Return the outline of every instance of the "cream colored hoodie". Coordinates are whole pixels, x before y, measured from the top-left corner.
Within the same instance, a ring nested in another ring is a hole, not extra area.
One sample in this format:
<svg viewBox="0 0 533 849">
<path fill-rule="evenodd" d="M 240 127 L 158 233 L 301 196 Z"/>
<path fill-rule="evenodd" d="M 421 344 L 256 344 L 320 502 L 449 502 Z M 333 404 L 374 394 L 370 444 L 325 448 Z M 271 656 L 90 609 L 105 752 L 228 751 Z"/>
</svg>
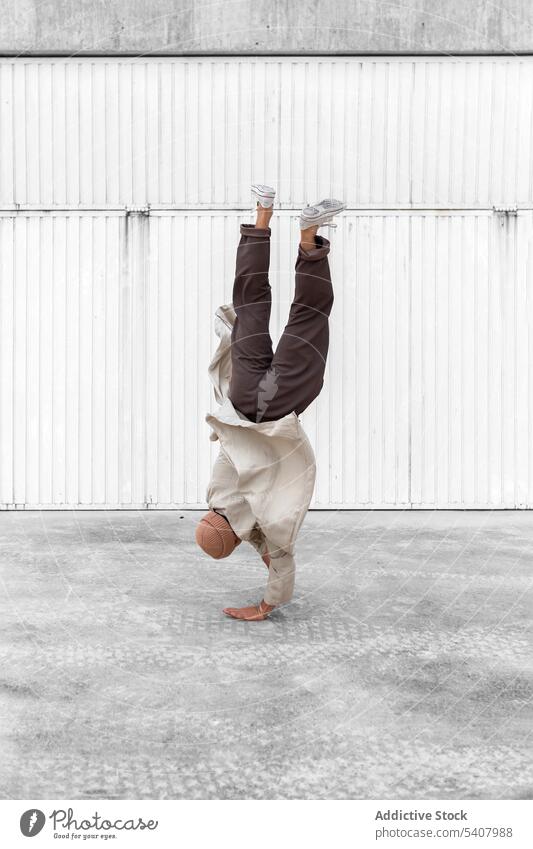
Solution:
<svg viewBox="0 0 533 849">
<path fill-rule="evenodd" d="M 316 469 L 314 452 L 295 412 L 277 421 L 255 423 L 248 420 L 235 409 L 227 396 L 231 374 L 231 332 L 236 317 L 232 305 L 223 305 L 215 312 L 215 331 L 220 341 L 208 370 L 219 407 L 216 413 L 205 415 L 212 430 L 210 440 L 220 440 L 220 452 L 213 468 L 207 495 L 208 507 L 225 515 L 238 537 L 251 543 L 262 556 L 268 551 L 271 559 L 268 584 L 264 599 L 268 604 L 276 605 L 289 601 L 293 593 L 295 568 L 294 549 L 297 535 L 309 506 L 314 488 Z"/>
</svg>

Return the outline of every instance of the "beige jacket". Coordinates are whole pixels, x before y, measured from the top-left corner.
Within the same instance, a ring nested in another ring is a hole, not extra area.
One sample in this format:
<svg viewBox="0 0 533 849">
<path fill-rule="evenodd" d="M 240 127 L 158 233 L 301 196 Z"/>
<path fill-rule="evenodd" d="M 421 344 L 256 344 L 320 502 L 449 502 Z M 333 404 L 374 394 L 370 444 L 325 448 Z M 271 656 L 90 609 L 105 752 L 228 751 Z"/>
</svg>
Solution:
<svg viewBox="0 0 533 849">
<path fill-rule="evenodd" d="M 212 430 L 210 440 L 220 440 L 220 452 L 213 468 L 207 496 L 208 507 L 225 515 L 238 537 L 251 543 L 262 556 L 268 551 L 271 559 L 267 589 L 263 599 L 273 606 L 289 601 L 294 589 L 294 548 L 297 535 L 309 506 L 314 487 L 316 471 L 314 452 L 295 412 L 277 421 L 254 423 L 245 418 L 235 409 L 227 396 L 231 374 L 231 332 L 236 316 L 231 304 L 218 307 L 215 316 L 215 329 L 220 341 L 208 370 L 219 407 L 216 413 L 205 415 Z"/>
</svg>

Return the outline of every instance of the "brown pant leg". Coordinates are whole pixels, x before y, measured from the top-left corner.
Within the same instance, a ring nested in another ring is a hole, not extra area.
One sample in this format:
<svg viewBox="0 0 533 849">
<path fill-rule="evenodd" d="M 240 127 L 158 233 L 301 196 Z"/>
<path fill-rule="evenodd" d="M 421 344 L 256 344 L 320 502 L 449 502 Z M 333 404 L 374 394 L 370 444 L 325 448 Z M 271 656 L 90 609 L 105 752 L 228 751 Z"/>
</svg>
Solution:
<svg viewBox="0 0 533 849">
<path fill-rule="evenodd" d="M 256 420 L 258 397 L 258 385 L 271 364 L 273 353 L 269 327 L 271 308 L 271 288 L 269 282 L 270 244 L 271 228 L 260 229 L 248 224 L 241 224 L 240 229 L 241 236 L 237 251 L 235 277 L 233 291 L 233 305 L 237 316 L 232 333 L 232 374 L 228 395 L 236 409 L 252 421 Z"/>
<path fill-rule="evenodd" d="M 295 269 L 295 293 L 287 324 L 279 342 L 270 367 L 260 383 L 267 389 L 262 399 L 260 386 L 257 420 L 262 421 L 276 420 L 294 411 L 300 415 L 318 395 L 322 387 L 329 344 L 329 318 L 334 298 L 328 259 L 330 243 L 326 238 L 316 235 L 316 248 L 308 251 L 299 248 Z"/>
</svg>

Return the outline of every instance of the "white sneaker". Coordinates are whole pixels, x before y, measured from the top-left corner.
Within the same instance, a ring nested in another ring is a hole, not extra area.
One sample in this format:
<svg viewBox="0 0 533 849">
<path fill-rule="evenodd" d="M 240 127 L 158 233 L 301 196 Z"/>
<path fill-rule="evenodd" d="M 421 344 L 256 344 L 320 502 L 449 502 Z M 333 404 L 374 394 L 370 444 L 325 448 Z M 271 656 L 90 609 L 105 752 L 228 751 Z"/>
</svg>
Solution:
<svg viewBox="0 0 533 849">
<path fill-rule="evenodd" d="M 322 226 L 334 227 L 338 226 L 331 222 L 335 216 L 346 208 L 346 203 L 330 198 L 322 200 L 311 206 L 304 207 L 300 215 L 300 229 L 304 229 L 313 226 L 323 227 Z"/>
<path fill-rule="evenodd" d="M 261 184 L 252 184 L 251 187 L 252 197 L 264 208 L 269 208 L 273 206 L 276 192 L 275 189 L 269 186 Z"/>
</svg>

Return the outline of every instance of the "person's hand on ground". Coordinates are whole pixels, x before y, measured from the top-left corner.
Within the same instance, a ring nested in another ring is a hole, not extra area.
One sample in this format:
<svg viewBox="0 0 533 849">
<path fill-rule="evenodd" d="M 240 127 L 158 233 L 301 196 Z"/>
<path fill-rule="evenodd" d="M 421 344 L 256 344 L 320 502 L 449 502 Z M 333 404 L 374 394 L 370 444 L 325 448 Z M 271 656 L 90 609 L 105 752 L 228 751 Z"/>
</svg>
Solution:
<svg viewBox="0 0 533 849">
<path fill-rule="evenodd" d="M 222 611 L 228 616 L 237 619 L 248 621 L 261 621 L 266 619 L 275 606 L 268 604 L 263 600 L 257 605 L 239 608 L 226 608 Z"/>
</svg>

